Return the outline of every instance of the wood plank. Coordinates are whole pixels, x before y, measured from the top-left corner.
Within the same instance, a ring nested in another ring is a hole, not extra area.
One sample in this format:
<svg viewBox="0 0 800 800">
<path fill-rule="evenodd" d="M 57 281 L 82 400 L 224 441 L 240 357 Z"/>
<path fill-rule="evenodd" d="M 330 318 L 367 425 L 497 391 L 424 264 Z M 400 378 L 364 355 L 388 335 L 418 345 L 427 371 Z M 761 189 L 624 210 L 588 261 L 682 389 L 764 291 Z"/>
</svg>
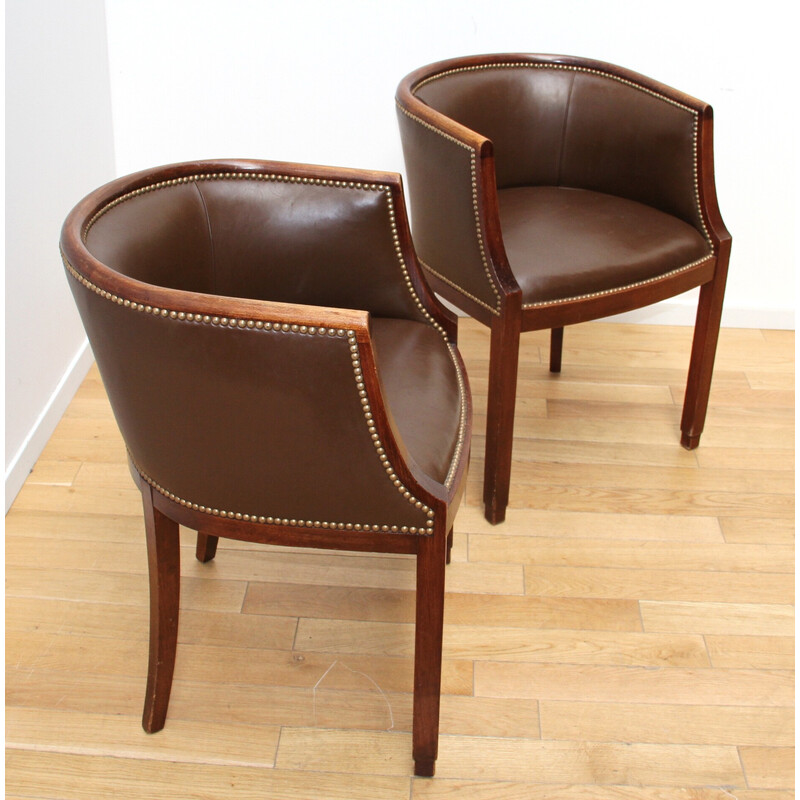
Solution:
<svg viewBox="0 0 800 800">
<path fill-rule="evenodd" d="M 554 629 L 559 628 L 593 630 L 642 630 L 638 603 L 629 600 L 515 596 L 447 592 L 445 602 L 445 624 L 469 624 L 479 620 L 485 624 Z M 267 614 L 324 619 L 346 619 L 385 622 L 413 622 L 415 613 L 415 595 L 412 591 L 328 586 L 314 587 L 313 593 L 302 585 L 250 582 L 243 608 L 244 613 Z"/>
<path fill-rule="evenodd" d="M 523 797 L 527 800 L 675 800 L 675 789 L 671 787 L 627 786 L 616 785 L 602 786 L 595 784 L 543 784 L 538 782 L 458 780 L 437 778 L 433 781 L 414 780 L 412 796 L 413 800 L 518 800 Z M 731 794 L 727 789 L 708 787 L 694 787 L 683 790 L 680 796 L 686 800 L 731 800 Z M 761 795 L 748 797 L 736 786 L 736 800 L 795 800 L 787 794 Z"/>
<path fill-rule="evenodd" d="M 713 542 L 724 541 L 718 520 L 713 517 L 665 514 L 657 515 L 627 514 L 615 514 L 612 521 L 607 513 L 545 511 L 509 508 L 504 523 L 496 527 L 486 520 L 481 507 L 476 506 L 466 506 L 459 511 L 456 523 L 457 532 L 480 534 L 522 535 L 527 536 L 538 535 L 560 539 L 579 539 L 590 538 L 601 539 Z"/>
<path fill-rule="evenodd" d="M 149 589 L 146 575 L 117 572 L 47 569 L 15 566 L 7 572 L 6 596 L 47 598 L 83 602 L 113 603 L 146 607 L 149 602 Z M 214 611 L 239 611 L 244 599 L 247 584 L 242 581 L 232 581 L 182 577 L 181 584 L 181 608 Z"/>
<path fill-rule="evenodd" d="M 795 669 L 795 645 L 794 636 L 765 636 L 752 634 L 740 636 L 710 635 L 705 636 L 710 659 L 713 666 L 721 668 L 788 669 Z"/>
<path fill-rule="evenodd" d="M 773 602 L 792 603 L 794 596 L 794 576 L 790 573 L 768 573 L 634 568 L 534 566 L 526 565 L 526 594 L 550 597 L 602 598 L 638 598 L 644 600 L 669 600 L 691 602 L 731 602 L 768 603 Z"/>
<path fill-rule="evenodd" d="M 230 800 L 233 786 L 237 800 L 261 800 L 265 797 L 284 800 L 301 797 L 312 797 L 318 800 L 407 800 L 410 790 L 408 777 L 366 776 L 362 778 L 352 774 L 333 774 L 213 765 L 202 765 L 149 760 L 106 758 L 56 753 L 10 750 L 6 763 L 6 788 L 27 797 L 36 796 L 53 797 L 62 800 L 97 800 L 98 796 L 120 797 L 126 800 L 151 800 L 155 797 L 186 797 L 187 787 L 193 787 L 204 800 Z"/>
<path fill-rule="evenodd" d="M 795 747 L 740 747 L 741 757 L 748 784 L 751 788 L 774 789 L 794 789 Z"/>
<path fill-rule="evenodd" d="M 707 666 L 709 662 L 702 637 L 649 635 L 642 633 L 614 633 L 602 631 L 546 631 L 527 628 L 503 628 L 481 625 L 446 625 L 444 632 L 443 650 L 446 658 L 473 660 L 502 660 L 506 662 L 592 664 L 632 664 L 652 666 Z M 401 656 L 413 656 L 414 626 L 409 624 L 328 620 L 301 619 L 297 635 L 297 646 L 318 653 L 356 653 Z"/>
<path fill-rule="evenodd" d="M 149 736 L 142 730 L 139 718 L 120 715 L 88 714 L 74 711 L 8 708 L 6 712 L 6 747 L 20 750 L 41 750 L 92 756 L 113 756 L 117 758 L 234 766 L 273 767 L 280 731 L 277 726 L 260 726 L 203 722 L 197 723 L 174 720 L 160 732 Z M 214 748 L 207 747 L 209 740 L 214 740 Z M 68 741 L 64 736 L 64 730 L 69 730 Z"/>
<path fill-rule="evenodd" d="M 201 578 L 228 581 L 277 581 L 327 585 L 333 581 L 353 586 L 410 589 L 415 586 L 415 562 L 414 558 L 385 555 L 346 555 L 322 554 L 312 549 L 301 549 L 280 551 L 264 546 L 256 550 L 231 550 L 208 564 L 202 564 L 195 559 L 193 547 L 182 547 L 182 575 L 191 578 Z M 91 559 L 72 542 L 55 540 L 50 547 L 43 550 L 39 539 L 17 536 L 7 543 L 6 564 L 18 566 L 37 563 L 40 568 L 61 568 L 66 570 L 111 571 L 146 573 L 147 566 L 146 550 L 140 543 L 94 542 L 91 549 Z M 475 591 L 520 594 L 524 592 L 523 571 L 520 566 L 471 563 L 451 563 L 447 573 L 448 588 L 457 591 Z"/>
<path fill-rule="evenodd" d="M 651 542 L 628 542 L 585 540 L 563 541 L 540 537 L 470 534 L 470 557 L 479 561 L 561 566 L 590 566 L 595 567 L 657 570 L 743 572 L 791 572 L 793 561 L 793 547 L 775 545 Z"/>
<path fill-rule="evenodd" d="M 730 635 L 745 635 L 756 632 L 761 635 L 792 636 L 795 628 L 794 610 L 792 605 L 725 603 L 697 603 L 653 601 L 641 601 L 640 606 L 645 631 L 668 632 L 681 631 L 705 634 Z"/>
<path fill-rule="evenodd" d="M 792 708 L 626 703 L 596 703 L 557 701 L 543 701 L 540 706 L 542 733 L 543 739 L 657 743 L 709 744 L 713 745 L 788 746 L 794 744 L 794 712 Z"/>
<path fill-rule="evenodd" d="M 629 702 L 655 704 L 766 706 L 793 706 L 793 676 L 791 671 L 776 670 L 659 668 L 561 664 L 557 665 L 492 662 L 475 662 L 475 694 L 481 696 L 547 700 L 562 700 L 594 702 Z"/>
<path fill-rule="evenodd" d="M 175 679 L 226 685 L 234 675 L 238 683 L 273 686 L 312 687 L 326 675 L 328 669 L 338 662 L 350 667 L 327 674 L 326 685 L 332 688 L 362 690 L 365 675 L 385 692 L 410 692 L 413 685 L 413 662 L 411 658 L 351 655 L 345 659 L 309 652 L 183 644 L 178 649 L 175 672 Z M 8 663 L 19 669 L 39 669 L 89 672 L 96 675 L 142 677 L 146 674 L 147 647 L 144 642 L 116 640 L 111 647 L 106 639 L 34 632 L 17 633 L 10 630 L 6 643 Z M 473 666 L 469 661 L 445 659 L 443 666 L 442 691 L 454 694 L 472 694 Z"/>
<path fill-rule="evenodd" d="M 6 629 L 17 632 L 32 631 L 55 634 L 66 631 L 73 636 L 126 639 L 145 642 L 149 640 L 149 606 L 80 603 L 49 599 L 8 597 L 6 603 Z M 292 650 L 298 621 L 291 617 L 263 616 L 259 617 L 202 610 L 182 609 L 180 615 L 179 642 L 213 646 L 250 647 L 258 649 Z"/>
<path fill-rule="evenodd" d="M 451 778 L 537 780 L 541 782 L 568 782 L 608 784 L 617 782 L 638 783 L 645 773 L 662 785 L 680 786 L 689 783 L 735 784 L 743 779 L 735 748 L 694 746 L 622 745 L 603 743 L 538 742 L 526 740 L 449 736 L 441 740 L 437 772 L 439 778 Z M 403 774 L 408 768 L 409 740 L 403 734 L 350 732 L 345 737 L 325 730 L 286 729 L 279 745 L 277 765 L 284 768 L 326 771 L 334 768 L 351 770 L 356 774 L 382 773 Z M 364 753 L 359 761 L 346 759 L 349 752 Z"/>
<path fill-rule="evenodd" d="M 720 523 L 725 541 L 732 543 L 784 544 L 793 545 L 795 540 L 795 524 L 793 519 L 728 518 L 721 518 Z"/>
</svg>

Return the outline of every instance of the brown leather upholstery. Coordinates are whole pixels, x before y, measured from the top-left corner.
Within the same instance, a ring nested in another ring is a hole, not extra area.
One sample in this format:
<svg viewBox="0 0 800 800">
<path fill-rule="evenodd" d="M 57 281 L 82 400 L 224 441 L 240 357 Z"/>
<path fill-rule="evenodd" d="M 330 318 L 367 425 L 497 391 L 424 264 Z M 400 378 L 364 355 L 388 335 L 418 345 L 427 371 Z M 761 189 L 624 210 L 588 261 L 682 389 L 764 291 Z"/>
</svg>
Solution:
<svg viewBox="0 0 800 800">
<path fill-rule="evenodd" d="M 433 298 L 419 272 L 410 239 L 398 175 L 264 162 L 200 162 L 169 166 L 120 179 L 87 197 L 65 222 L 61 244 L 71 286 L 143 495 L 151 556 L 151 588 L 161 614 L 173 613 L 161 590 L 170 519 L 200 531 L 198 555 L 212 557 L 218 536 L 305 546 L 418 553 L 424 622 L 417 669 L 426 673 L 415 716 L 415 757 L 420 775 L 433 770 L 438 723 L 438 678 L 441 660 L 441 610 L 446 544 L 465 481 L 471 414 L 466 376 L 454 342 L 454 319 Z M 163 726 L 169 687 L 166 696 L 148 687 L 144 726 L 151 731 Z M 167 646 L 157 634 L 151 648 L 151 683 L 161 668 L 154 652 Z"/>
<path fill-rule="evenodd" d="M 416 248 L 436 292 L 493 328 L 484 491 L 488 518 L 496 522 L 503 518 L 508 497 L 518 341 L 520 332 L 548 327 L 554 330 L 551 369 L 560 371 L 562 326 L 648 305 L 697 286 L 703 286 L 682 424 L 684 446 L 696 447 L 704 423 L 731 241 L 718 212 L 713 178 L 712 117 L 710 106 L 639 74 L 606 63 L 566 56 L 500 54 L 454 59 L 420 68 L 402 80 L 397 92 L 398 116 L 405 157 Z"/>
<path fill-rule="evenodd" d="M 675 268 L 698 261 L 711 255 L 708 243 L 694 227 L 673 216 L 641 203 L 612 195 L 581 189 L 547 186 L 512 187 L 498 191 L 499 215 L 505 250 L 522 293 L 522 304 L 531 304 L 608 291 L 656 278 Z"/>
</svg>

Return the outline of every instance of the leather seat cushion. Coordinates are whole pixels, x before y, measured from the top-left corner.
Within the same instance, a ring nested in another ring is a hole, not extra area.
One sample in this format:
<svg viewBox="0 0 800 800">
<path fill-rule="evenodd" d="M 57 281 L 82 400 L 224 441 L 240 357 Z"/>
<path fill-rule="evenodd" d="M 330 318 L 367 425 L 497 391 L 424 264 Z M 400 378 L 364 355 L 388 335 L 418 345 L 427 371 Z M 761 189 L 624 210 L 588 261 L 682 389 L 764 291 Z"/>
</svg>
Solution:
<svg viewBox="0 0 800 800">
<path fill-rule="evenodd" d="M 408 320 L 371 317 L 372 336 L 386 400 L 397 428 L 411 456 L 425 473 L 440 483 L 444 483 L 449 470 L 459 431 L 461 401 L 456 369 L 448 348 L 441 335 L 429 325 Z"/>
<path fill-rule="evenodd" d="M 564 299 L 611 290 L 654 278 L 691 263 L 711 253 L 708 243 L 694 227 L 675 217 L 635 201 L 588 190 L 550 186 L 508 188 L 498 191 L 499 209 L 503 239 L 510 266 L 520 286 L 523 304 Z"/>
</svg>

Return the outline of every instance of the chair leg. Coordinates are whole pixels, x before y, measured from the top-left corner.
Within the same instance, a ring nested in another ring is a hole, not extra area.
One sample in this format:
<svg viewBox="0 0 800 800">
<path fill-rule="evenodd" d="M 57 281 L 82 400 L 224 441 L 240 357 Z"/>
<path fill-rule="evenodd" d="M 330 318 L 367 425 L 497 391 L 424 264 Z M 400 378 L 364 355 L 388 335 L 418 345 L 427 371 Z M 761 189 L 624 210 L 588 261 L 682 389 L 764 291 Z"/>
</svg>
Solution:
<svg viewBox="0 0 800 800">
<path fill-rule="evenodd" d="M 439 714 L 440 703 L 446 544 L 445 537 L 438 532 L 429 537 L 421 537 L 417 557 L 417 572 L 413 725 L 413 756 L 415 764 L 415 775 L 423 777 L 433 777 L 438 750 Z"/>
<path fill-rule="evenodd" d="M 723 264 L 721 255 L 718 263 L 716 277 L 710 282 L 701 287 L 681 424 L 681 443 L 684 448 L 691 450 L 698 446 L 704 426 L 708 404 L 714 363 L 719 333 L 726 279 L 727 253 Z"/>
<path fill-rule="evenodd" d="M 564 328 L 560 327 L 551 329 L 550 358 L 550 373 L 561 373 L 563 341 Z"/>
<path fill-rule="evenodd" d="M 484 482 L 485 517 L 492 525 L 504 521 L 509 494 L 514 418 L 519 350 L 520 318 L 512 314 L 504 314 L 491 325 L 489 382 L 487 408 L 487 425 Z"/>
<path fill-rule="evenodd" d="M 212 560 L 215 556 L 217 548 L 218 540 L 218 536 L 209 535 L 198 532 L 196 548 L 196 557 L 199 562 L 206 563 Z"/>
<path fill-rule="evenodd" d="M 453 543 L 453 528 L 451 528 L 448 534 L 447 539 L 446 564 L 451 564 L 451 555 Z"/>
<path fill-rule="evenodd" d="M 142 723 L 144 730 L 150 734 L 161 730 L 164 726 L 172 683 L 177 641 L 180 583 L 180 558 L 179 525 L 154 507 L 151 487 L 145 485 L 142 491 L 147 544 L 150 586 L 150 643 L 148 676 Z"/>
</svg>

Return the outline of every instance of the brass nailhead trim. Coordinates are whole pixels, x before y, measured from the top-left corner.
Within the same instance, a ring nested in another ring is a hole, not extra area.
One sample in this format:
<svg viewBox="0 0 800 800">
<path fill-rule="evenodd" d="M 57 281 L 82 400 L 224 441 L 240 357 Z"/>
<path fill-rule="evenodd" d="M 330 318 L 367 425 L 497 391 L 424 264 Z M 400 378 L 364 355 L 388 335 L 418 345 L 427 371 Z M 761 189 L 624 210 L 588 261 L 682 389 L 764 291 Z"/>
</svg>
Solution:
<svg viewBox="0 0 800 800">
<path fill-rule="evenodd" d="M 467 72 L 486 71 L 496 69 L 512 69 L 516 68 L 545 70 L 550 69 L 585 73 L 616 81 L 689 113 L 693 118 L 693 180 L 696 209 L 704 237 L 713 250 L 713 243 L 708 232 L 700 203 L 698 157 L 698 135 L 699 115 L 696 110 L 669 97 L 632 81 L 601 70 L 573 65 L 545 63 L 522 62 L 504 62 L 455 68 L 430 76 L 413 87 L 412 93 L 416 93 L 421 88 L 431 82 L 450 75 Z"/>
<path fill-rule="evenodd" d="M 651 278 L 611 289 L 570 297 L 524 304 L 522 305 L 522 309 L 542 308 L 569 302 L 596 298 L 616 294 L 628 290 L 648 285 L 657 282 L 662 279 L 675 275 L 693 268 L 714 257 L 713 253 L 688 264 Z"/>
<path fill-rule="evenodd" d="M 486 303 L 468 292 L 448 278 L 437 271 L 425 262 L 420 259 L 419 262 L 423 268 L 474 302 L 485 308 L 494 314 L 498 313 L 496 309 Z"/>
<path fill-rule="evenodd" d="M 218 180 L 254 180 L 261 181 L 293 183 L 373 191 L 390 192 L 390 187 L 384 184 L 369 183 L 356 181 L 345 181 L 319 178 L 294 176 L 275 173 L 237 172 L 221 172 L 219 173 L 200 173 L 173 179 L 161 181 L 132 191 L 120 196 L 102 208 L 87 222 L 82 234 L 84 240 L 90 229 L 99 218 L 118 205 L 134 197 L 164 188 L 201 181 Z"/>
</svg>

